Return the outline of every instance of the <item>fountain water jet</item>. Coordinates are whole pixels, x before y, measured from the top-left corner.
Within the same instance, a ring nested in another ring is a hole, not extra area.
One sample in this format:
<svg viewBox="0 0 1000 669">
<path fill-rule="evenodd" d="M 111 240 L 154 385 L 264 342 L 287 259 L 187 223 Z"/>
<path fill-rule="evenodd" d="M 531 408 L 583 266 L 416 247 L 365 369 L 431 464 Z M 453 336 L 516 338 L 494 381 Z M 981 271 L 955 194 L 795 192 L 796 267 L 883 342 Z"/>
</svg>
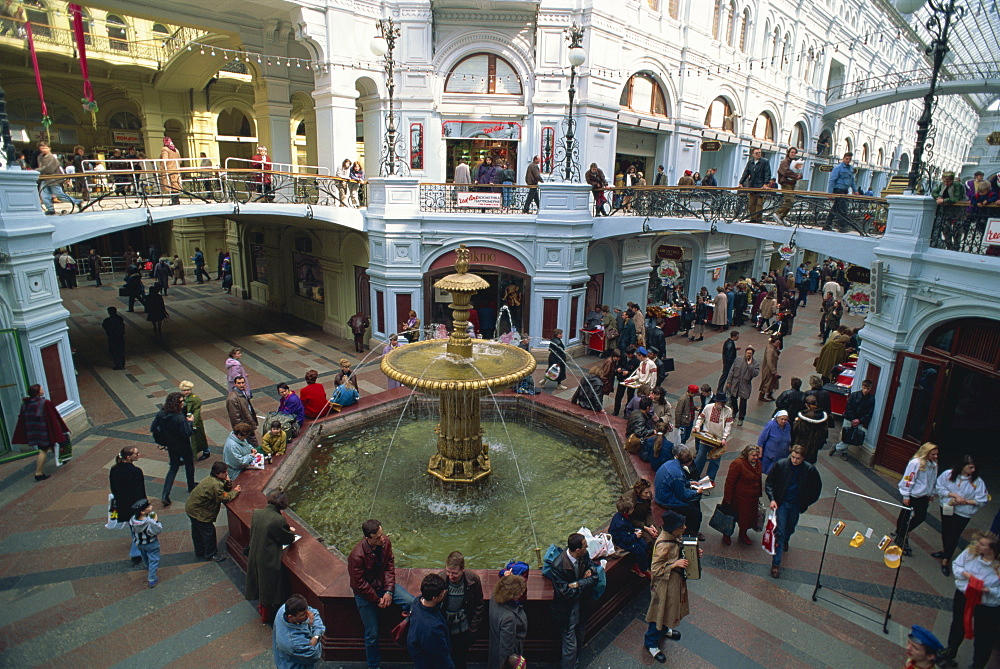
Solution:
<svg viewBox="0 0 1000 669">
<path fill-rule="evenodd" d="M 477 292 L 488 287 L 488 283 L 477 275 L 468 273 L 470 252 L 463 243 L 456 251 L 455 273 L 438 280 L 434 286 L 452 294 L 453 328 L 448 340 L 427 340 L 405 345 L 391 351 L 383 357 L 380 367 L 385 375 L 408 387 L 440 399 L 440 422 L 436 427 L 437 451 L 429 460 L 428 473 L 446 483 L 469 484 L 487 478 L 490 473 L 488 446 L 484 444 L 480 418 L 480 397 L 490 393 L 497 393 L 510 387 L 533 372 L 538 364 L 530 353 L 514 346 L 494 341 L 471 339 L 467 331 L 471 297 Z"/>
</svg>

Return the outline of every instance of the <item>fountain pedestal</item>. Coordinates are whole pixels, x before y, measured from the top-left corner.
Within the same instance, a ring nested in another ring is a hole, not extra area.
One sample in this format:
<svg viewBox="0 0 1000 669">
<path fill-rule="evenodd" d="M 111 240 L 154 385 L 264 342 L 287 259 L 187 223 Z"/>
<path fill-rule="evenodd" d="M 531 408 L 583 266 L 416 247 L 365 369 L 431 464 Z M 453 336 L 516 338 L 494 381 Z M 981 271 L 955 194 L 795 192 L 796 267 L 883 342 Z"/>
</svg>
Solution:
<svg viewBox="0 0 1000 669">
<path fill-rule="evenodd" d="M 447 340 L 427 340 L 402 346 L 391 351 L 383 357 L 380 367 L 387 376 L 406 386 L 440 398 L 440 422 L 435 429 L 437 436 L 437 451 L 428 462 L 428 474 L 448 483 L 469 484 L 486 478 L 490 472 L 488 448 L 482 441 L 483 430 L 480 423 L 480 400 L 484 395 L 505 390 L 534 371 L 537 365 L 530 353 L 519 348 L 498 342 L 472 339 L 468 333 L 471 296 L 490 285 L 480 277 L 468 273 L 470 252 L 464 244 L 456 250 L 455 273 L 438 280 L 434 286 L 452 294 L 453 329 Z"/>
</svg>

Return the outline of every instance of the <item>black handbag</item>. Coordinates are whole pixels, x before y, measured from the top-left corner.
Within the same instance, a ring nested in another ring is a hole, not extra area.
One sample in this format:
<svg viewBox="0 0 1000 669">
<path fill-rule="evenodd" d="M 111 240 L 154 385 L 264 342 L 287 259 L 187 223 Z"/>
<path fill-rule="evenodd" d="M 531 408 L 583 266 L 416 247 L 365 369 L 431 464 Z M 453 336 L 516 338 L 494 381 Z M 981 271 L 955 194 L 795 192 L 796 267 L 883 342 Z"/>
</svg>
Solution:
<svg viewBox="0 0 1000 669">
<path fill-rule="evenodd" d="M 865 430 L 860 426 L 855 426 L 848 424 L 842 429 L 841 441 L 846 444 L 858 446 L 864 444 L 865 434 Z"/>
<path fill-rule="evenodd" d="M 710 527 L 718 531 L 727 537 L 732 535 L 735 531 L 736 517 L 730 506 L 721 504 L 717 504 L 709 523 Z"/>
<path fill-rule="evenodd" d="M 673 358 L 666 358 L 662 360 L 663 364 L 662 368 L 664 373 L 669 373 L 675 371 L 675 364 Z"/>
</svg>

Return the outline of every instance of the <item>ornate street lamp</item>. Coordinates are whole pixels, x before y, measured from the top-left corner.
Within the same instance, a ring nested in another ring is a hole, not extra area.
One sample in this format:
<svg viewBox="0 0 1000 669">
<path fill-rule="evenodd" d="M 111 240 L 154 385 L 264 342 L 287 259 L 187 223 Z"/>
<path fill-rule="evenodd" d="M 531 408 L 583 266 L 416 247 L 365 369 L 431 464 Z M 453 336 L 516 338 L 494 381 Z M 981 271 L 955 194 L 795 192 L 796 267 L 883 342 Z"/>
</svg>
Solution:
<svg viewBox="0 0 1000 669">
<path fill-rule="evenodd" d="M 961 19 L 967 11 L 965 7 L 959 5 L 958 0 L 896 0 L 895 6 L 901 14 L 912 14 L 926 4 L 931 12 L 924 25 L 933 38 L 926 52 L 931 56 L 932 65 L 929 89 L 923 99 L 924 105 L 922 113 L 917 122 L 917 134 L 910 171 L 908 177 L 907 192 L 914 193 L 924 167 L 923 157 L 931 124 L 937 82 L 944 59 L 949 50 L 948 43 L 950 26 L 953 20 Z"/>
<path fill-rule="evenodd" d="M 564 177 L 566 181 L 580 180 L 579 150 L 575 142 L 575 122 L 573 107 L 576 91 L 575 85 L 576 69 L 586 61 L 586 53 L 582 45 L 584 29 L 575 23 L 566 31 L 566 38 L 570 43 L 568 54 L 568 58 L 571 67 L 570 74 L 568 115 L 564 122 L 565 133 L 557 150 L 557 154 L 562 154 L 562 160 L 558 160 L 563 166 Z"/>
<path fill-rule="evenodd" d="M 405 170 L 405 164 L 398 159 L 398 155 L 406 148 L 403 144 L 404 140 L 398 135 L 394 109 L 394 93 L 395 85 L 394 78 L 395 62 L 393 57 L 396 41 L 400 35 L 400 30 L 391 18 L 378 20 L 376 24 L 379 34 L 372 38 L 370 45 L 371 50 L 377 57 L 384 57 L 384 67 L 387 79 L 388 101 L 388 111 L 386 119 L 386 128 L 381 153 L 379 172 L 380 176 L 395 175 Z"/>
</svg>

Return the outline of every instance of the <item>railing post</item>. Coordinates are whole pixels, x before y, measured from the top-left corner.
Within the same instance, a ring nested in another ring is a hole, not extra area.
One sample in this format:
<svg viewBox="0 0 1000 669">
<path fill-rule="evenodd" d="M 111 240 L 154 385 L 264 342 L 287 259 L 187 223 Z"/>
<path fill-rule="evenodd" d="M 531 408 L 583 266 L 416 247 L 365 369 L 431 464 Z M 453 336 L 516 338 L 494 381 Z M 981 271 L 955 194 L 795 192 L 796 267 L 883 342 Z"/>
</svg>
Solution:
<svg viewBox="0 0 1000 669">
<path fill-rule="evenodd" d="M 929 248 L 935 215 L 936 203 L 930 196 L 908 195 L 890 195 L 886 197 L 888 204 L 888 215 L 883 242 L 880 246 L 890 244 L 897 249 L 906 249 L 914 253 L 922 253 Z"/>
<path fill-rule="evenodd" d="M 590 185 L 583 183 L 555 182 L 538 184 L 540 202 L 539 215 L 549 219 L 578 219 L 582 216 L 591 216 L 593 212 L 593 201 Z"/>
</svg>

